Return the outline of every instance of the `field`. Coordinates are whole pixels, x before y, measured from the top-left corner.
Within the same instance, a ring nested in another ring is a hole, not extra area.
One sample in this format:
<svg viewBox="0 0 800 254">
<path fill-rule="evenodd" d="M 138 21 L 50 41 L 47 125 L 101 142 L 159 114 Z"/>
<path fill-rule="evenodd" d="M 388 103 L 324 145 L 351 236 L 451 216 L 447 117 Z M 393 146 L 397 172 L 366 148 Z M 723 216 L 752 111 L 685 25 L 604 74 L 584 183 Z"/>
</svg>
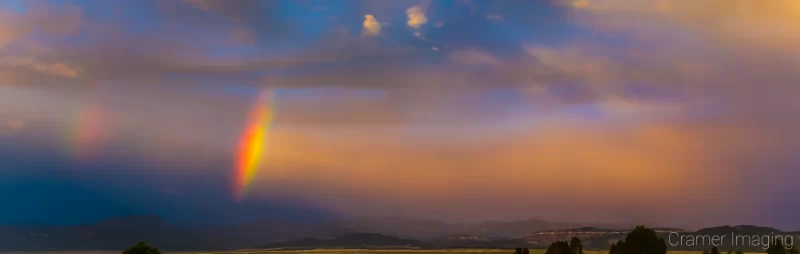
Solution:
<svg viewBox="0 0 800 254">
<path fill-rule="evenodd" d="M 314 249 L 312 250 L 250 250 L 242 251 L 220 252 L 186 252 L 168 253 L 171 254 L 301 254 L 305 253 L 318 254 L 513 254 L 514 250 L 500 249 L 459 249 L 437 250 L 377 250 L 355 249 Z M 669 254 L 701 254 L 701 251 L 670 251 Z M 607 254 L 609 251 L 584 251 L 585 254 Z M 530 254 L 545 254 L 545 249 L 535 250 L 531 249 Z M 755 253 L 744 253 L 747 254 L 757 254 Z"/>
<path fill-rule="evenodd" d="M 161 252 L 165 254 L 302 254 L 306 253 L 315 254 L 513 254 L 514 250 L 494 249 L 461 249 L 439 250 L 377 250 L 355 249 L 314 249 L 312 250 L 250 250 L 217 252 Z M 120 254 L 121 251 L 45 251 L 41 252 L 0 252 L 3 254 L 26 254 L 30 253 L 35 254 Z M 671 251 L 667 254 L 701 254 L 701 251 Z M 584 251 L 585 254 L 607 254 L 609 251 Z M 544 254 L 545 250 L 541 249 L 539 250 L 531 250 L 530 254 Z M 755 252 L 746 254 L 764 254 Z"/>
</svg>

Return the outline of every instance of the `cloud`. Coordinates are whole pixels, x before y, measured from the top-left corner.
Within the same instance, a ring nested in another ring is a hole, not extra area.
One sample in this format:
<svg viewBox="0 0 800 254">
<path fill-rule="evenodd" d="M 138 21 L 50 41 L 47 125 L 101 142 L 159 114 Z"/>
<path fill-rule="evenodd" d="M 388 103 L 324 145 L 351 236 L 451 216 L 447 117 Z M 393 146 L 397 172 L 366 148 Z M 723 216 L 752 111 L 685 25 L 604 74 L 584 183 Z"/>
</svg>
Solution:
<svg viewBox="0 0 800 254">
<path fill-rule="evenodd" d="M 524 88 L 539 86 L 563 86 L 562 82 L 571 82 L 574 86 L 591 94 L 612 94 L 621 92 L 626 83 L 641 83 L 637 86 L 679 93 L 711 92 L 710 78 L 715 83 L 732 83 L 724 78 L 740 62 L 767 61 L 756 55 L 738 56 L 727 53 L 745 53 L 741 51 L 722 52 L 718 47 L 699 48 L 698 43 L 676 39 L 669 45 L 654 44 L 649 40 L 624 42 L 634 45 L 625 52 L 603 44 L 587 45 L 565 43 L 558 47 L 548 47 L 522 41 L 510 42 L 524 46 L 507 50 L 522 52 L 514 56 L 496 54 L 492 49 L 481 46 L 464 47 L 459 45 L 463 38 L 449 38 L 464 28 L 450 22 L 442 28 L 444 36 L 434 33 L 425 35 L 425 39 L 436 43 L 438 49 L 455 49 L 449 54 L 426 56 L 423 52 L 431 52 L 432 45 L 419 46 L 414 44 L 374 42 L 369 43 L 345 38 L 331 46 L 327 41 L 311 42 L 309 48 L 275 53 L 255 48 L 250 53 L 232 57 L 208 53 L 207 48 L 218 47 L 235 52 L 239 46 L 253 46 L 266 33 L 251 26 L 258 15 L 252 15 L 251 10 L 261 8 L 248 1 L 189 1 L 187 6 L 205 12 L 217 12 L 229 18 L 233 25 L 216 25 L 225 36 L 208 37 L 209 33 L 185 34 L 160 33 L 131 36 L 125 26 L 115 28 L 118 32 L 99 29 L 91 22 L 91 41 L 85 45 L 44 45 L 51 53 L 8 53 L 4 62 L 8 73 L 21 68 L 28 69 L 29 74 L 16 74 L 16 80 L 23 82 L 50 81 L 54 78 L 136 82 L 146 85 L 162 82 L 185 82 L 170 77 L 185 77 L 205 81 L 227 79 L 251 84 L 257 83 L 265 73 L 280 69 L 284 74 L 277 75 L 293 86 L 361 86 L 386 87 L 368 80 L 386 80 L 379 75 L 402 76 L 401 71 L 423 74 L 423 82 L 467 83 L 475 84 L 484 82 Z M 585 8 L 573 14 L 577 22 L 603 30 L 613 18 L 638 15 L 627 11 L 607 16 L 603 14 L 622 10 L 657 9 L 662 0 L 643 3 L 620 1 L 591 1 L 591 5 L 601 9 Z M 648 24 L 668 18 L 677 24 L 665 27 L 674 30 L 684 29 L 682 16 L 702 18 L 705 9 L 693 11 L 683 3 L 671 3 L 670 13 L 687 13 L 676 16 L 661 13 L 641 22 L 626 22 L 618 24 Z M 764 65 L 751 79 L 763 77 L 778 81 L 792 77 L 782 69 Z M 368 14 L 363 21 L 363 36 L 381 35 L 383 24 Z M 338 66 L 373 69 L 375 73 L 364 77 Z M 305 71 L 308 66 L 322 65 L 337 69 L 336 73 Z M 164 25 L 170 31 L 181 22 L 192 21 L 199 18 L 182 13 L 178 22 Z M 411 78 L 401 78 L 390 87 L 413 87 L 406 82 Z M 496 68 L 476 71 L 468 65 L 485 64 Z M 419 4 L 407 9 L 409 15 L 423 11 Z M 779 39 L 747 44 L 755 47 L 757 43 L 782 44 Z M 615 27 L 634 33 L 644 30 L 634 27 Z M 428 60 L 434 60 L 427 70 L 416 67 Z M 40 73 L 51 77 L 33 77 L 34 73 Z M 216 39 L 222 44 L 205 44 Z M 737 43 L 732 39 L 715 42 Z M 64 84 L 78 84 L 67 79 Z M 763 46 L 776 53 L 774 47 Z M 301 72 L 308 77 L 294 76 Z M 165 10 L 166 15 L 177 15 Z M 471 23 L 470 28 L 481 27 Z M 668 87 L 659 83 L 672 83 Z M 173 29 L 184 32 L 190 29 Z M 331 83 L 321 77 L 329 77 Z"/>
<path fill-rule="evenodd" d="M 572 0 L 574 1 L 568 2 L 570 7 L 577 9 L 588 11 L 621 11 L 644 12 L 666 12 L 672 10 L 674 0 L 655 0 L 633 1 L 629 1 L 625 0 L 621 1 L 611 0 Z"/>
<path fill-rule="evenodd" d="M 80 67 L 60 62 L 48 62 L 42 61 L 29 57 L 5 56 L 7 57 L 0 57 L 0 66 L 3 66 L 29 68 L 35 71 L 49 75 L 70 78 L 75 78 L 79 77 L 81 71 Z"/>
<path fill-rule="evenodd" d="M 234 28 L 231 32 L 230 34 L 231 42 L 235 44 L 236 45 L 249 45 L 254 44 L 256 40 L 255 35 L 251 30 L 244 28 Z"/>
<path fill-rule="evenodd" d="M 698 179 L 724 178 L 720 182 L 745 184 L 761 172 L 770 172 L 769 180 L 793 179 L 796 162 L 787 151 L 800 150 L 797 115 L 800 78 L 793 69 L 798 65 L 796 8 L 785 2 L 710 1 L 707 6 L 687 1 L 561 1 L 565 16 L 531 15 L 522 2 L 483 10 L 450 8 L 447 15 L 427 14 L 441 19 L 422 41 L 401 27 L 385 26 L 406 9 L 410 28 L 421 28 L 425 14 L 419 4 L 367 2 L 350 10 L 332 8 L 303 22 L 278 10 L 303 8 L 267 8 L 271 2 L 202 0 L 153 8 L 158 29 L 142 29 L 149 21 L 132 26 L 126 15 L 101 20 L 74 8 L 63 13 L 47 7 L 31 13 L 3 13 L 0 18 L 0 82 L 26 84 L 25 90 L 3 90 L 0 110 L 22 112 L 24 125 L 51 134 L 62 133 L 75 102 L 93 98 L 107 111 L 109 126 L 121 133 L 104 152 L 124 154 L 133 158 L 190 165 L 176 169 L 188 172 L 226 170 L 225 165 L 212 169 L 204 163 L 230 160 L 254 90 L 266 85 L 285 92 L 279 98 L 267 162 L 256 193 L 261 196 L 298 194 L 323 204 L 336 197 L 352 204 L 349 212 L 385 210 L 444 217 L 461 213 L 466 219 L 487 218 L 498 215 L 511 217 L 540 212 L 543 217 L 574 216 L 558 212 L 569 206 L 551 197 L 579 200 L 596 206 L 600 212 L 579 214 L 613 219 L 615 206 L 643 198 L 628 193 L 632 188 L 655 197 L 696 193 L 682 200 L 701 210 L 736 196 L 757 199 Z M 567 36 L 575 26 L 609 40 Z M 148 1 L 123 2 L 125 10 L 151 10 Z M 379 40 L 354 37 L 346 31 L 362 23 L 363 37 L 381 36 Z M 762 188 L 776 193 L 790 188 L 776 183 Z M 562 176 L 575 171 L 577 189 Z M 494 207 L 473 211 L 475 204 L 494 203 Z M 560 29 L 552 35 L 552 29 L 535 29 L 542 24 Z M 669 201 L 652 211 L 669 210 Z M 496 209 L 507 204 L 520 204 L 512 209 Z M 491 18 L 502 14 L 503 26 Z M 384 203 L 386 195 L 395 199 L 395 204 Z M 528 17 L 547 17 L 526 24 Z"/>
<path fill-rule="evenodd" d="M 269 7 L 276 7 L 278 3 L 267 3 L 256 1 L 230 1 L 208 0 L 181 0 L 185 3 L 195 8 L 208 12 L 212 12 L 220 14 L 226 17 L 231 22 L 236 24 L 249 26 L 261 18 L 265 17 L 269 19 L 274 18 L 274 14 L 270 12 Z M 264 8 L 268 8 L 268 13 L 263 13 Z"/>
<path fill-rule="evenodd" d="M 475 50 L 460 50 L 452 52 L 450 56 L 453 61 L 461 64 L 474 65 L 488 65 L 494 67 L 500 64 L 501 61 L 490 54 L 486 52 Z"/>
<path fill-rule="evenodd" d="M 364 16 L 363 27 L 363 35 L 371 37 L 372 36 L 376 36 L 380 35 L 382 24 L 378 22 L 379 21 L 373 17 L 375 16 L 371 15 L 368 14 Z"/>
<path fill-rule="evenodd" d="M 409 27 L 416 28 L 420 28 L 420 27 L 428 22 L 428 19 L 424 11 L 420 6 L 414 5 L 406 10 L 406 14 L 408 18 L 407 24 Z"/>
<path fill-rule="evenodd" d="M 796 1 L 784 0 L 765 2 L 758 2 L 743 0 L 712 0 L 703 5 L 685 1 L 655 0 L 636 1 L 632 0 L 615 1 L 607 0 L 595 0 L 584 4 L 575 4 L 582 1 L 572 2 L 571 7 L 576 10 L 574 14 L 578 21 L 596 28 L 628 32 L 642 38 L 654 38 L 660 31 L 663 36 L 670 36 L 674 32 L 693 31 L 721 47 L 746 47 L 769 48 L 783 50 L 796 54 L 800 52 L 790 46 L 800 42 L 800 36 L 795 32 L 800 26 L 796 21 L 800 14 Z"/>
<path fill-rule="evenodd" d="M 12 24 L 14 24 L 11 17 L 7 14 L 0 14 L 0 22 L 2 22 L 0 26 L 0 48 L 1 48 L 11 41 L 17 38 L 21 32 L 16 29 Z"/>
<path fill-rule="evenodd" d="M 43 35 L 50 37 L 56 37 L 71 34 L 77 32 L 83 21 L 83 14 L 81 9 L 75 5 L 67 4 L 62 6 L 56 7 L 45 4 L 43 5 L 36 5 L 24 14 L 19 14 L 4 10 L 0 10 L 0 49 L 12 42 L 30 36 L 35 32 L 39 32 Z"/>
<path fill-rule="evenodd" d="M 511 133 L 502 130 L 501 125 L 468 125 L 458 131 L 451 130 L 447 125 L 394 126 L 361 128 L 357 127 L 328 129 L 329 134 L 315 134 L 287 129 L 276 130 L 270 145 L 273 152 L 267 155 L 264 176 L 257 185 L 260 195 L 270 196 L 272 188 L 281 189 L 324 203 L 334 200 L 358 200 L 342 207 L 348 213 L 359 214 L 359 210 L 399 209 L 403 207 L 429 217 L 473 220 L 490 218 L 497 215 L 496 206 L 475 209 L 474 203 L 493 203 L 493 198 L 502 197 L 505 202 L 522 202 L 528 204 L 509 211 L 517 217 L 535 211 L 541 216 L 563 219 L 571 217 L 598 216 L 579 211 L 570 212 L 565 218 L 557 215 L 569 205 L 549 202 L 546 197 L 569 197 L 570 201 L 594 206 L 608 221 L 616 212 L 615 207 L 647 198 L 656 199 L 687 195 L 681 202 L 695 204 L 699 210 L 706 211 L 735 191 L 730 183 L 744 180 L 733 176 L 749 170 L 729 160 L 731 154 L 748 153 L 755 157 L 767 158 L 759 149 L 779 148 L 748 128 L 715 123 L 707 126 L 675 124 L 668 117 L 652 122 L 616 125 L 611 122 L 601 124 L 564 111 L 529 115 L 540 126 Z M 669 201 L 646 209 L 654 211 L 670 211 L 663 221 L 676 221 L 692 212 L 672 209 Z M 713 176 L 724 177 L 726 184 L 721 185 L 702 183 L 695 180 Z M 292 188 L 300 181 L 315 188 L 310 190 L 304 187 Z M 578 187 L 567 190 L 560 187 L 568 181 Z M 453 212 L 441 210 L 454 209 L 464 212 L 453 218 Z M 526 123 L 516 122 L 505 126 L 527 126 Z M 742 195 L 742 199 L 753 200 L 759 197 Z M 416 187 L 412 190 L 405 187 L 412 182 Z M 381 202 L 390 196 L 394 203 Z M 630 194 L 629 189 L 639 190 L 637 194 Z M 551 205 L 542 209 L 542 201 Z M 441 200 L 448 200 L 448 205 L 440 204 Z M 564 179 L 565 175 L 581 176 Z M 405 128 L 415 133 L 400 131 Z M 308 159 L 308 153 L 316 155 Z"/>
<path fill-rule="evenodd" d="M 79 77 L 81 73 L 81 67 L 57 55 L 53 49 L 34 40 L 32 36 L 36 35 L 43 36 L 47 39 L 55 39 L 75 34 L 79 31 L 83 23 L 83 13 L 79 7 L 69 4 L 56 7 L 45 4 L 31 6 L 25 13 L 19 13 L 4 11 L 0 11 L 0 72 L 2 85 L 21 83 L 27 83 L 36 80 L 51 80 L 61 78 L 67 78 L 71 79 Z M 42 73 L 46 77 L 39 77 Z"/>
<path fill-rule="evenodd" d="M 306 14 L 310 15 L 316 11 L 312 8 L 307 8 L 304 3 L 284 3 L 280 1 L 253 1 L 183 0 L 181 4 L 158 3 L 154 4 L 145 2 L 131 4 L 136 5 L 140 8 L 151 9 L 156 5 L 157 13 L 165 18 L 161 23 L 160 29 L 173 28 L 175 34 L 182 34 L 182 37 L 196 39 L 203 41 L 224 39 L 220 36 L 209 36 L 209 33 L 218 34 L 230 34 L 236 46 L 246 45 L 250 46 L 289 41 L 292 37 L 302 33 L 302 23 L 295 19 L 290 19 L 284 11 L 285 5 L 297 6 L 303 8 L 303 14 L 296 14 L 300 16 Z M 187 26 L 191 26 L 190 29 L 182 28 Z M 197 44 L 196 41 L 190 44 Z"/>
<path fill-rule="evenodd" d="M 185 3 L 206 11 L 211 11 L 215 9 L 215 2 L 219 2 L 220 1 L 208 0 L 181 0 Z"/>
<path fill-rule="evenodd" d="M 596 84 L 606 83 L 605 87 L 598 87 L 599 91 L 620 91 L 620 82 L 637 83 L 640 89 L 652 89 L 678 96 L 700 100 L 713 100 L 740 114 L 776 107 L 781 111 L 788 111 L 790 107 L 778 106 L 791 100 L 780 94 L 800 91 L 797 87 L 789 84 L 800 81 L 800 76 L 790 74 L 788 66 L 800 63 L 800 51 L 792 45 L 800 44 L 800 36 L 795 32 L 800 26 L 796 21 L 800 14 L 793 1 L 754 2 L 750 1 L 711 1 L 703 5 L 682 1 L 604 1 L 596 0 L 589 7 L 577 8 L 567 4 L 573 11 L 571 16 L 575 22 L 601 33 L 613 34 L 630 45 L 626 51 L 586 45 L 573 45 L 572 48 L 582 48 L 570 63 L 551 61 L 553 66 L 560 66 L 557 71 L 583 77 Z M 547 58 L 546 53 L 540 52 L 539 58 Z M 591 57 L 583 64 L 581 57 Z M 763 102 L 754 104 L 752 98 Z"/>
<path fill-rule="evenodd" d="M 229 28 L 232 40 L 236 43 L 251 44 L 255 41 L 257 32 L 253 30 L 254 25 L 259 22 L 259 18 L 266 17 L 272 23 L 264 27 L 275 27 L 276 20 L 272 19 L 273 15 L 270 13 L 259 13 L 263 8 L 262 3 L 254 1 L 237 1 L 199 0 L 182 0 L 185 4 L 204 11 L 220 14 L 227 18 L 228 21 L 234 24 L 234 28 Z M 259 14 L 264 15 L 259 17 Z"/>
<path fill-rule="evenodd" d="M 500 14 L 490 14 L 485 17 L 490 20 L 499 21 L 504 19 L 504 16 Z"/>
<path fill-rule="evenodd" d="M 20 119 L 8 119 L 0 123 L 0 134 L 8 133 L 12 133 L 24 129 L 26 126 L 26 122 Z"/>
<path fill-rule="evenodd" d="M 580 9 L 584 8 L 588 8 L 590 4 L 590 1 L 588 0 L 576 0 L 572 2 L 572 7 Z"/>
</svg>

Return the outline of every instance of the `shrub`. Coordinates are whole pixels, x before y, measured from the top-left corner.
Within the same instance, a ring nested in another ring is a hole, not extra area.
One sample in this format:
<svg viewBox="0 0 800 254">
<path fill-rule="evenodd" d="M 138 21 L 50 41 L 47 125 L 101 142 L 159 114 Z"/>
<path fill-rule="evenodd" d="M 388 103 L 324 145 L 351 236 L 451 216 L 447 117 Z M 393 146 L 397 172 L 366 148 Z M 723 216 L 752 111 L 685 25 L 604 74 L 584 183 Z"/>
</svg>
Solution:
<svg viewBox="0 0 800 254">
<path fill-rule="evenodd" d="M 141 242 L 139 242 L 133 246 L 123 251 L 123 254 L 161 254 L 159 250 L 150 246 L 145 243 L 140 241 Z"/>
</svg>

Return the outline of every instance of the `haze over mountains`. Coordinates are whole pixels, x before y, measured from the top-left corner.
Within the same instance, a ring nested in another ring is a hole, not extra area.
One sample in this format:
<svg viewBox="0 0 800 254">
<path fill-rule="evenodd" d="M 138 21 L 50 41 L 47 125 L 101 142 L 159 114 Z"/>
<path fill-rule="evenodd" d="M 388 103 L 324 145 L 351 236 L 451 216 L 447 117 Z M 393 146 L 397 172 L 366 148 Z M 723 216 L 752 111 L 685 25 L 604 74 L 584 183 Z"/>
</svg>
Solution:
<svg viewBox="0 0 800 254">
<path fill-rule="evenodd" d="M 296 223 L 278 220 L 265 220 L 243 224 L 192 228 L 171 226 L 155 215 L 110 218 L 86 225 L 61 226 L 0 226 L 0 251 L 65 250 L 120 250 L 137 241 L 145 241 L 166 250 L 200 250 L 262 248 L 316 248 L 339 247 L 364 248 L 456 248 L 460 247 L 485 248 L 541 247 L 555 240 L 563 240 L 576 236 L 582 239 L 587 249 L 607 249 L 608 243 L 623 238 L 631 226 L 627 225 L 583 225 L 567 223 L 556 223 L 535 219 L 502 222 L 494 221 L 462 224 L 394 217 L 371 217 L 334 220 L 318 223 Z M 726 226 L 702 229 L 692 233 L 705 234 L 785 234 L 778 229 L 752 226 Z M 682 229 L 656 229 L 660 234 L 665 235 L 673 231 L 682 232 Z M 800 238 L 800 232 L 789 233 Z"/>
</svg>

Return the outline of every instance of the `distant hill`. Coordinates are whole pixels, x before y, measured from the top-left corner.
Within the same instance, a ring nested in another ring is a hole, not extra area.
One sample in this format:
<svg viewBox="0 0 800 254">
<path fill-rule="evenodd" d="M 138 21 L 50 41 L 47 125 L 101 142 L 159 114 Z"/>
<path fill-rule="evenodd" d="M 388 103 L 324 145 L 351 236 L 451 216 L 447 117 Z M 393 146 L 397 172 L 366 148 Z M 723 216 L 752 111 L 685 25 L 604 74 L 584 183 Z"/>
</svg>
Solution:
<svg viewBox="0 0 800 254">
<path fill-rule="evenodd" d="M 423 242 L 416 240 L 405 239 L 376 233 L 354 233 L 330 239 L 306 238 L 262 245 L 255 247 L 261 249 L 272 249 L 277 248 L 294 249 L 317 248 L 405 248 L 419 248 L 424 246 Z"/>
<path fill-rule="evenodd" d="M 725 234 L 729 235 L 733 233 L 737 235 L 767 235 L 777 233 L 783 233 L 782 231 L 774 228 L 768 227 L 762 227 L 750 225 L 746 225 L 730 226 L 727 225 L 715 227 L 705 228 L 693 232 L 693 234 L 712 235 L 721 235 Z"/>
<path fill-rule="evenodd" d="M 445 249 L 452 248 L 489 248 L 494 249 L 499 248 L 501 249 L 506 248 L 510 249 L 520 247 L 526 247 L 530 248 L 541 247 L 526 242 L 523 238 L 500 239 L 491 239 L 467 235 L 449 235 L 427 242 L 426 246 L 429 248 Z"/>
<path fill-rule="evenodd" d="M 260 249 L 285 248 L 321 248 L 329 244 L 328 240 L 325 240 L 317 238 L 310 238 L 306 237 L 308 238 L 303 238 L 281 242 L 262 245 L 256 246 L 253 248 Z"/>
</svg>

